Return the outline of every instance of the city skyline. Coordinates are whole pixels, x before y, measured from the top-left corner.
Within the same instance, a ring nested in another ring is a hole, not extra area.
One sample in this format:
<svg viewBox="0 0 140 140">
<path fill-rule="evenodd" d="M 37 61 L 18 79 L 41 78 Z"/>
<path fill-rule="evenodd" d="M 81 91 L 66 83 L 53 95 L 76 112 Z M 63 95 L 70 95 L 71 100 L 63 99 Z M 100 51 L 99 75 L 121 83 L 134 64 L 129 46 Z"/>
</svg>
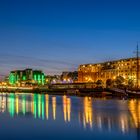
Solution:
<svg viewBox="0 0 140 140">
<path fill-rule="evenodd" d="M 23 0 L 19 1 L 15 0 L 11 2 L 10 0 L 0 1 L 0 32 L 1 30 L 0 39 L 0 46 L 1 50 L 0 53 L 0 74 L 3 75 L 7 74 L 11 70 L 24 68 L 28 67 L 32 68 L 41 69 L 47 74 L 59 74 L 63 71 L 72 71 L 77 70 L 79 64 L 102 62 L 122 58 L 127 58 L 135 56 L 134 52 L 136 48 L 136 44 L 140 41 L 139 37 L 140 35 L 140 11 L 139 6 L 140 2 L 137 0 L 113 0 L 115 1 L 107 0 L 108 1 L 100 0 L 75 0 L 68 0 L 66 1 L 62 0 L 40 1 L 36 0 L 32 1 Z"/>
</svg>

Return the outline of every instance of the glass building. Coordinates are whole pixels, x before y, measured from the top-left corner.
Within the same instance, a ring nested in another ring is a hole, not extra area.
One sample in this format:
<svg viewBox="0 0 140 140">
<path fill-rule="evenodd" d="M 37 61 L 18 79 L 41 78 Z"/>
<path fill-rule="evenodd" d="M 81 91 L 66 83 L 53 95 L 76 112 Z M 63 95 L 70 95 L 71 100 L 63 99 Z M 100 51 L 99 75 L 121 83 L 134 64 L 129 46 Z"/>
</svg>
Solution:
<svg viewBox="0 0 140 140">
<path fill-rule="evenodd" d="M 26 84 L 33 84 L 44 85 L 45 79 L 45 74 L 40 70 L 24 69 L 26 70 L 19 70 L 11 71 L 9 75 L 9 82 L 11 85 Z"/>
</svg>

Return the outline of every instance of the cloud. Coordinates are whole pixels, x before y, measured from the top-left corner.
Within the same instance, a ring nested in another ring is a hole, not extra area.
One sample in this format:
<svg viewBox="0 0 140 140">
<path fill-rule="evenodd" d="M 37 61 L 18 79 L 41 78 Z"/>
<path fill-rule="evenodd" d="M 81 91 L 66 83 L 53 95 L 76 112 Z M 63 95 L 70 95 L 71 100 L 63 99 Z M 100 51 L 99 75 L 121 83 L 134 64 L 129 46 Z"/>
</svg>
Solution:
<svg viewBox="0 0 140 140">
<path fill-rule="evenodd" d="M 41 59 L 33 57 L 24 56 L 7 54 L 1 54 L 0 61 L 1 68 L 0 69 L 0 73 L 1 75 L 5 75 L 8 74 L 9 71 L 17 69 L 21 69 L 30 68 L 43 70 L 46 74 L 59 74 L 63 71 L 74 70 L 76 70 L 77 66 L 77 65 L 70 62 L 54 60 Z"/>
</svg>

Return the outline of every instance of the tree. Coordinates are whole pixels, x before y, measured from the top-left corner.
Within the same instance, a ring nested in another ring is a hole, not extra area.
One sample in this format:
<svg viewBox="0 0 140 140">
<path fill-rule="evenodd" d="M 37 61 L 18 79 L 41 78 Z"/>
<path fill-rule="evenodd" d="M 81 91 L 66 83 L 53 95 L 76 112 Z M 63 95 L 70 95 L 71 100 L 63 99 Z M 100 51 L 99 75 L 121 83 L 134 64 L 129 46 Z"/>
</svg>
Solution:
<svg viewBox="0 0 140 140">
<path fill-rule="evenodd" d="M 98 80 L 96 83 L 97 87 L 102 87 L 103 85 L 103 81 L 102 80 Z"/>
<path fill-rule="evenodd" d="M 125 80 L 122 76 L 117 76 L 115 80 L 115 83 L 117 87 L 121 87 L 123 84 Z"/>
<path fill-rule="evenodd" d="M 107 79 L 106 82 L 106 87 L 109 88 L 113 85 L 113 80 L 111 79 Z"/>
<path fill-rule="evenodd" d="M 134 80 L 130 79 L 128 81 L 128 86 L 129 88 L 133 88 L 134 86 Z"/>
</svg>

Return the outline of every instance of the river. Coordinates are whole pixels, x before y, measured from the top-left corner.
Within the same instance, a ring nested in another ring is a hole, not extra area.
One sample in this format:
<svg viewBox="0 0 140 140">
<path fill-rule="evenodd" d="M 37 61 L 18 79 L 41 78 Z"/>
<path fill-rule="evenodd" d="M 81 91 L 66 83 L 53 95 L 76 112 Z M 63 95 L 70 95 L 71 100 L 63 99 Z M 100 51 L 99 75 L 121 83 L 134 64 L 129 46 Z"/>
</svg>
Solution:
<svg viewBox="0 0 140 140">
<path fill-rule="evenodd" d="M 0 138 L 3 140 L 9 139 L 10 140 L 14 139 L 15 140 L 32 140 L 30 139 L 37 140 L 94 140 L 117 140 L 121 139 L 132 140 L 140 140 L 140 99 L 129 99 L 127 100 L 121 99 L 93 98 L 89 97 L 63 96 L 58 96 L 45 94 L 27 93 L 0 93 Z"/>
</svg>

